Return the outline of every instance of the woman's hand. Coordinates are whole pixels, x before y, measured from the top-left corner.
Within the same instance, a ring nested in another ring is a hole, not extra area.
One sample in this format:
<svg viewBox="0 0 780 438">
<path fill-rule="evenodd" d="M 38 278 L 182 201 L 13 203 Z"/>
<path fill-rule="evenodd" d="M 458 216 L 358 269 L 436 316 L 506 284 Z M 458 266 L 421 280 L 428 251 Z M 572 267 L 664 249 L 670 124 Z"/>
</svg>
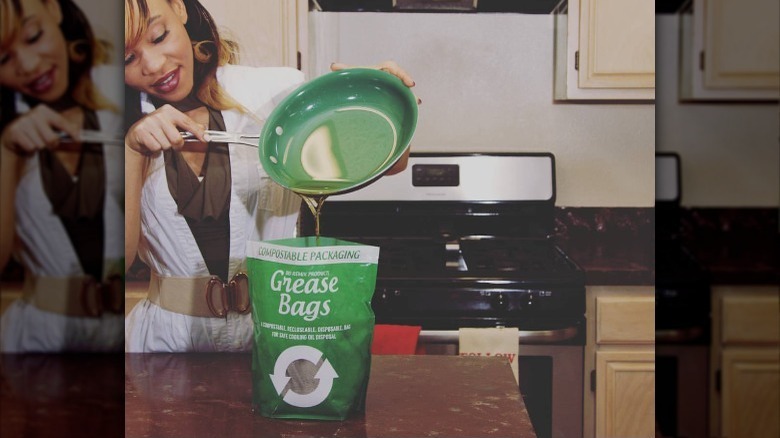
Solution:
<svg viewBox="0 0 780 438">
<path fill-rule="evenodd" d="M 206 127 L 196 122 L 188 116 L 170 105 L 164 105 L 150 113 L 131 126 L 125 137 L 125 145 L 134 151 L 144 155 L 148 155 L 172 148 L 179 149 L 184 145 L 184 139 L 179 131 L 187 131 L 195 135 L 195 137 L 204 142 L 208 142 L 208 138 L 205 132 Z"/>
<path fill-rule="evenodd" d="M 392 74 L 402 80 L 402 81 L 407 87 L 411 88 L 415 86 L 415 82 L 409 74 L 394 61 L 385 61 L 381 63 L 367 68 L 371 68 L 381 70 Z M 343 63 L 333 62 L 330 67 L 332 72 L 354 67 Z M 418 105 L 421 104 L 421 99 L 417 96 L 417 101 Z"/>
<path fill-rule="evenodd" d="M 60 132 L 64 132 L 76 141 L 80 140 L 80 129 L 60 114 L 43 104 L 39 104 L 31 110 L 21 115 L 9 124 L 3 132 L 0 141 L 7 148 L 15 152 L 27 155 L 41 149 L 57 147 L 60 142 Z"/>
</svg>

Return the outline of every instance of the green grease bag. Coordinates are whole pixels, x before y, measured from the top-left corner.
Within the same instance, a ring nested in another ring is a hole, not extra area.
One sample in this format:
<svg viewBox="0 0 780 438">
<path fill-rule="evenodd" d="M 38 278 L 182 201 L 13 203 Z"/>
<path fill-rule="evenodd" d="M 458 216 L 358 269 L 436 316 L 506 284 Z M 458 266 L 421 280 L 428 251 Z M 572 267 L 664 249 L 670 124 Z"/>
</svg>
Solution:
<svg viewBox="0 0 780 438">
<path fill-rule="evenodd" d="M 375 286 L 379 248 L 330 238 L 305 237 L 264 242 L 248 242 L 247 264 L 254 325 L 254 343 L 252 364 L 253 405 L 263 416 L 275 418 L 342 420 L 354 412 L 364 412 L 371 360 L 370 351 L 375 318 L 370 304 Z"/>
</svg>

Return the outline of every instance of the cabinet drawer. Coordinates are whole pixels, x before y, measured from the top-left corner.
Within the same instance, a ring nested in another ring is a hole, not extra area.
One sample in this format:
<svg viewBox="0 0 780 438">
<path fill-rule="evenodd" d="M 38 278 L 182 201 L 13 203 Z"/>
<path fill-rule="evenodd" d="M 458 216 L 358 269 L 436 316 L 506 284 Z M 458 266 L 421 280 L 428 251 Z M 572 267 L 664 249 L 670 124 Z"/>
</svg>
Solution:
<svg viewBox="0 0 780 438">
<path fill-rule="evenodd" d="M 727 295 L 722 298 L 722 324 L 721 328 L 722 342 L 727 344 L 742 343 L 763 343 L 776 345 L 780 338 L 780 300 L 776 294 L 756 294 L 747 293 L 738 295 Z"/>
<path fill-rule="evenodd" d="M 619 297 L 609 296 L 596 297 L 596 343 L 601 344 L 620 344 L 631 343 L 650 344 L 654 343 L 654 329 L 655 307 L 653 297 L 637 297 L 623 296 Z"/>
</svg>

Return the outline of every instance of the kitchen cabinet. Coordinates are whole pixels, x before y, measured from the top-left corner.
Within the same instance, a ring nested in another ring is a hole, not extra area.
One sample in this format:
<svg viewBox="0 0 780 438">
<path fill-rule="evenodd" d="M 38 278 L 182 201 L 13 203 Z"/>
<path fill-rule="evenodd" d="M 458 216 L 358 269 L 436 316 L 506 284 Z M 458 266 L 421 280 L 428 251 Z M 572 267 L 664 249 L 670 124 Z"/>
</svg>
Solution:
<svg viewBox="0 0 780 438">
<path fill-rule="evenodd" d="M 305 71 L 306 53 L 308 37 L 307 28 L 308 0 L 268 0 L 251 3 L 251 11 L 247 10 L 248 2 L 233 2 L 221 0 L 202 0 L 201 2 L 212 15 L 224 36 L 230 37 L 239 43 L 240 64 L 252 66 L 288 66 Z"/>
<path fill-rule="evenodd" d="M 654 351 L 631 351 L 620 350 L 616 351 L 596 351 L 596 437 L 652 436 L 651 432 L 654 428 L 654 419 L 652 414 L 654 410 Z M 637 416 L 637 411 L 646 414 Z"/>
<path fill-rule="evenodd" d="M 681 71 L 680 100 L 778 100 L 780 96 L 780 22 L 777 17 L 780 13 L 780 3 L 775 0 L 743 0 L 738 2 L 722 0 L 693 0 L 689 7 L 680 13 L 681 41 Z"/>
<path fill-rule="evenodd" d="M 587 286 L 586 291 L 586 304 L 588 324 L 588 336 L 585 352 L 585 381 L 590 383 L 584 394 L 584 437 L 653 437 L 655 433 L 654 405 L 655 383 L 654 317 L 655 297 L 653 286 Z"/>
<path fill-rule="evenodd" d="M 780 436 L 780 419 L 777 414 L 780 409 L 780 301 L 777 286 L 727 286 L 713 286 L 713 332 L 711 384 L 710 425 L 712 436 L 747 437 Z"/>
<path fill-rule="evenodd" d="M 563 0 L 553 12 L 555 21 L 554 96 L 556 100 L 654 100 L 655 93 L 655 3 L 648 0 Z"/>
</svg>

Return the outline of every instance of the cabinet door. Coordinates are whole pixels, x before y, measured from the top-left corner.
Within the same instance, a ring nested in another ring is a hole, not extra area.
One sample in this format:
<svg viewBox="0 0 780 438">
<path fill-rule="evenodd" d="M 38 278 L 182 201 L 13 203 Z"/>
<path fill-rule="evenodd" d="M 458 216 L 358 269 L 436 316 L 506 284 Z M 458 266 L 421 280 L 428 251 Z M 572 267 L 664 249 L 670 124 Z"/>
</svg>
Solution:
<svg viewBox="0 0 780 438">
<path fill-rule="evenodd" d="M 596 436 L 601 438 L 618 437 L 655 437 L 654 405 L 655 393 L 655 358 L 653 350 L 639 351 L 610 350 L 612 351 L 597 351 L 596 356 Z"/>
<path fill-rule="evenodd" d="M 712 88 L 770 88 L 777 89 L 780 78 L 780 35 L 778 22 L 779 2 L 772 0 L 741 0 L 737 2 L 722 0 L 707 0 L 704 7 L 705 57 L 704 67 L 705 73 L 705 86 Z M 755 29 L 760 29 L 758 35 Z"/>
<path fill-rule="evenodd" d="M 655 96 L 655 21 L 654 2 L 649 0 L 565 0 L 553 11 L 555 27 L 554 93 L 555 99 L 568 100 L 653 100 Z"/>
<path fill-rule="evenodd" d="M 722 353 L 721 384 L 721 434 L 727 437 L 775 437 L 780 436 L 780 379 L 780 350 L 773 348 L 725 348 Z"/>
<path fill-rule="evenodd" d="M 681 97 L 695 99 L 738 100 L 777 100 L 780 96 L 780 19 L 780 3 L 776 0 L 693 0 L 692 17 L 682 15 L 682 53 L 683 59 Z"/>
<path fill-rule="evenodd" d="M 299 69 L 299 41 L 304 41 L 299 35 L 299 29 L 307 27 L 305 22 L 298 23 L 306 18 L 308 12 L 306 2 L 298 0 L 265 0 L 261 1 L 243 0 L 238 1 L 210 0 L 201 0 L 201 2 L 212 15 L 223 35 L 239 43 L 240 64 L 252 66 L 287 66 Z"/>
<path fill-rule="evenodd" d="M 579 39 L 580 43 L 579 66 L 579 88 L 655 88 L 655 27 L 654 14 L 655 2 L 647 0 L 581 0 Z"/>
</svg>

